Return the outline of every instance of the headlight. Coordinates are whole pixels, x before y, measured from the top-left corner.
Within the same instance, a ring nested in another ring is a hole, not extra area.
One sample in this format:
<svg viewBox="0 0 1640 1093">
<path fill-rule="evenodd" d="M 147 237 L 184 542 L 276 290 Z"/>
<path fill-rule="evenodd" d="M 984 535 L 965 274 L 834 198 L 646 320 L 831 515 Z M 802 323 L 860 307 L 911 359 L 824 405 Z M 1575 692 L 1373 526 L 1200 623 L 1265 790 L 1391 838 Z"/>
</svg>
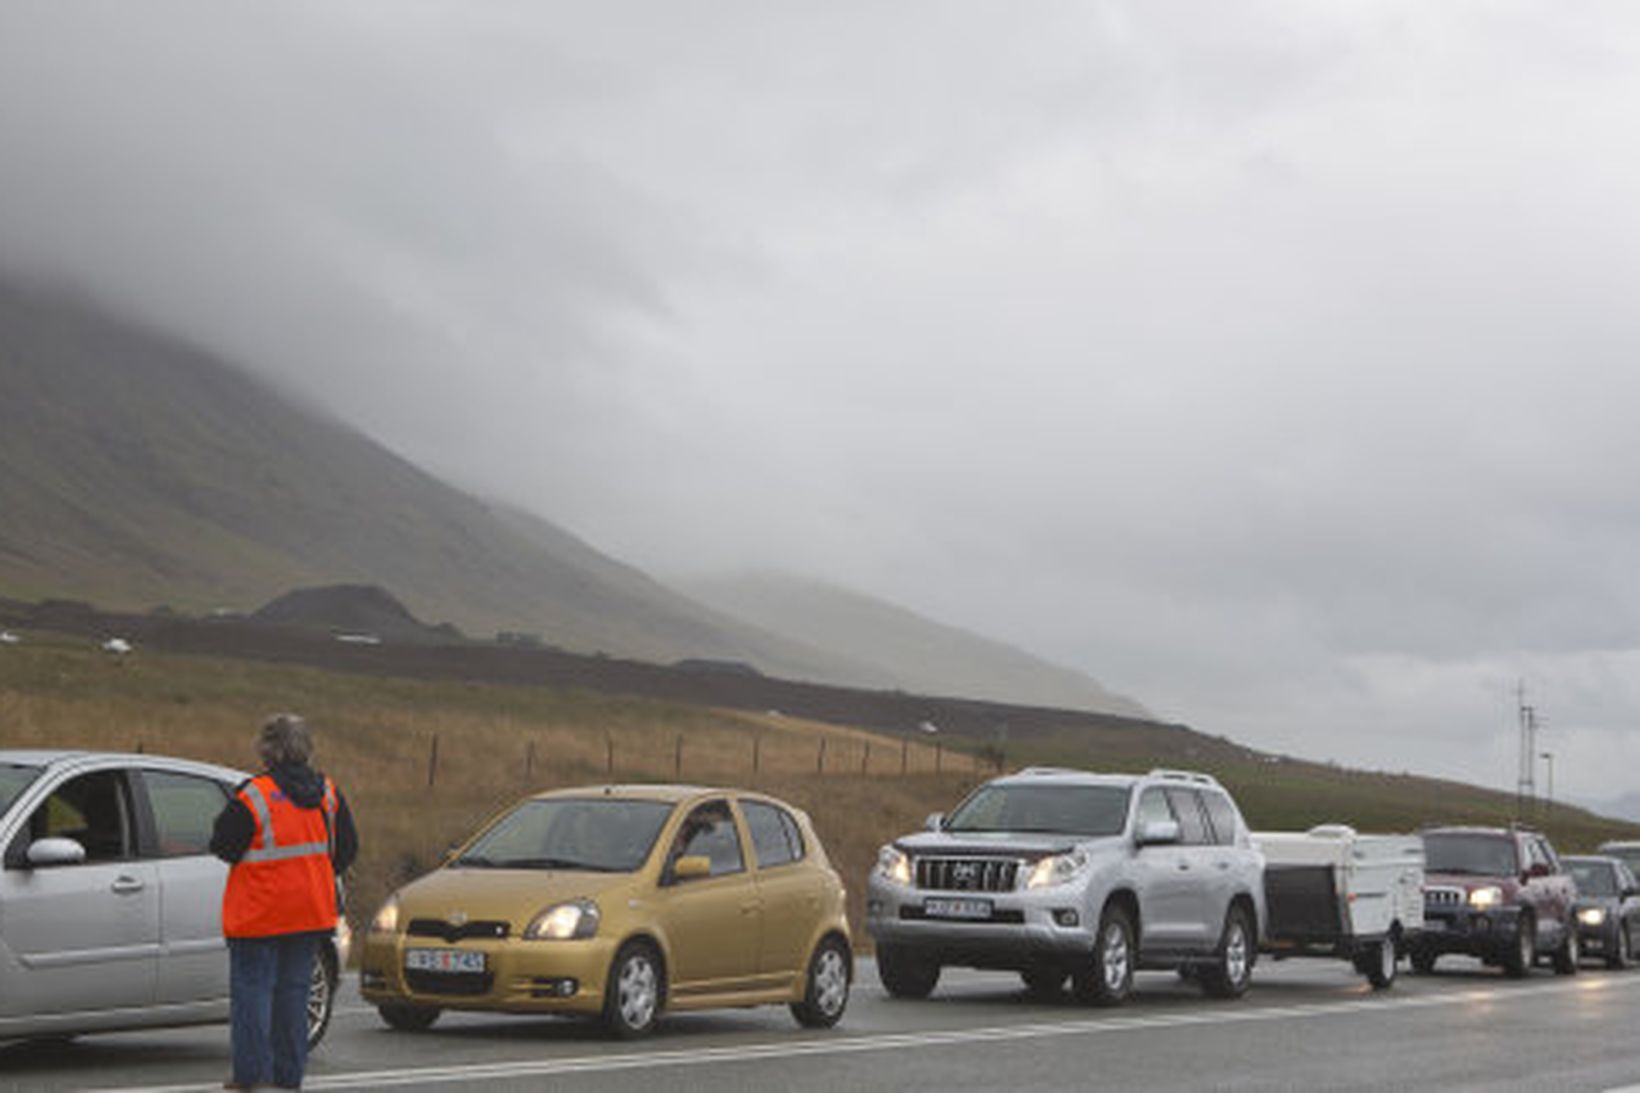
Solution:
<svg viewBox="0 0 1640 1093">
<path fill-rule="evenodd" d="M 1581 910 L 1577 913 L 1578 920 L 1585 926 L 1596 927 L 1604 923 L 1606 916 L 1606 910 L 1601 907 L 1589 907 Z"/>
<path fill-rule="evenodd" d="M 1471 906 L 1480 910 L 1489 909 L 1496 906 L 1502 902 L 1503 896 L 1501 888 L 1497 886 L 1486 886 L 1472 889 L 1468 895 L 1468 901 Z"/>
<path fill-rule="evenodd" d="M 590 937 L 596 933 L 600 919 L 599 909 L 592 900 L 578 899 L 546 908 L 533 919 L 524 931 L 523 936 L 526 940 L 566 940 Z"/>
<path fill-rule="evenodd" d="M 880 848 L 876 870 L 879 876 L 901 885 L 909 886 L 912 881 L 912 869 L 910 856 L 889 844 Z"/>
<path fill-rule="evenodd" d="M 1024 888 L 1031 889 L 1059 885 L 1074 879 L 1087 866 L 1087 857 L 1080 851 L 1074 851 L 1068 854 L 1050 856 L 1038 860 L 1031 868 L 1026 878 Z"/>
<path fill-rule="evenodd" d="M 393 894 L 382 905 L 372 920 L 369 929 L 369 934 L 393 934 L 397 932 L 400 912 L 400 901 L 397 894 Z"/>
</svg>

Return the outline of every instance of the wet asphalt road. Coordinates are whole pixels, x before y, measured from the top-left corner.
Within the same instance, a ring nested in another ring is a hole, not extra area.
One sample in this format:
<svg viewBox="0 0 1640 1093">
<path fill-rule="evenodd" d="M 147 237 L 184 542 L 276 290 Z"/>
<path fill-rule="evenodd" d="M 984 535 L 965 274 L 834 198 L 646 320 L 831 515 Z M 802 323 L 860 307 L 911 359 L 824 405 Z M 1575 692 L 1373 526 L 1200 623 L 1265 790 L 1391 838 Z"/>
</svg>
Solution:
<svg viewBox="0 0 1640 1093">
<path fill-rule="evenodd" d="M 948 970 L 931 1001 L 903 1002 L 886 998 L 869 961 L 861 960 L 849 1011 L 837 1029 L 821 1033 L 801 1031 L 782 1008 L 688 1014 L 667 1018 L 656 1036 L 635 1045 L 607 1041 L 593 1025 L 549 1019 L 449 1014 L 423 1035 L 389 1032 L 348 982 L 329 1035 L 311 1062 L 306 1089 L 541 1090 L 641 1091 L 886 1090 L 1279 1090 L 1366 1089 L 1609 1090 L 1640 1086 L 1640 970 L 1614 974 L 1588 965 L 1579 976 L 1562 978 L 1541 969 L 1525 982 L 1510 981 L 1469 961 L 1449 957 L 1434 977 L 1403 976 L 1389 992 L 1373 992 L 1345 963 L 1328 960 L 1261 961 L 1250 993 L 1238 1002 L 1210 1000 L 1168 974 L 1140 973 L 1136 998 L 1116 1011 L 1027 1000 L 1013 975 Z M 23 1044 L 0 1048 L 0 1090 L 137 1089 L 218 1090 L 229 1066 L 225 1028 L 216 1027 L 87 1037 L 65 1044 Z"/>
</svg>

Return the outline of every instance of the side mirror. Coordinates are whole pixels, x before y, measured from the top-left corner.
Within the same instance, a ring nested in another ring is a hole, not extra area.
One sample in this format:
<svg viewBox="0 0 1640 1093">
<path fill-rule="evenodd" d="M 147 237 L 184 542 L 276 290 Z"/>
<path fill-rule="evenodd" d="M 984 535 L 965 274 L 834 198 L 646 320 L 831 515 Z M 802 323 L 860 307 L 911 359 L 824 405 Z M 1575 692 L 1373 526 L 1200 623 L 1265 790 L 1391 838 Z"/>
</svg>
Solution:
<svg viewBox="0 0 1640 1093">
<path fill-rule="evenodd" d="M 86 860 L 86 851 L 83 845 L 74 839 L 62 837 L 50 837 L 37 840 L 29 845 L 25 857 L 28 864 L 32 867 L 49 867 L 80 864 Z"/>
<path fill-rule="evenodd" d="M 1181 827 L 1176 820 L 1151 820 L 1141 824 L 1136 836 L 1136 844 L 1141 847 L 1152 845 L 1165 845 L 1178 843 L 1181 838 Z"/>
<path fill-rule="evenodd" d="M 941 812 L 933 812 L 928 815 L 925 820 L 925 829 L 931 831 L 937 832 L 943 830 L 945 819 L 945 814 Z"/>
<path fill-rule="evenodd" d="M 1550 866 L 1545 863 L 1538 862 L 1530 865 L 1524 875 L 1527 880 L 1549 876 L 1552 871 Z"/>
<path fill-rule="evenodd" d="M 702 878 L 711 876 L 711 863 L 710 858 L 704 855 L 686 855 L 678 858 L 674 863 L 672 872 L 673 878 L 677 881 L 682 881 Z"/>
</svg>

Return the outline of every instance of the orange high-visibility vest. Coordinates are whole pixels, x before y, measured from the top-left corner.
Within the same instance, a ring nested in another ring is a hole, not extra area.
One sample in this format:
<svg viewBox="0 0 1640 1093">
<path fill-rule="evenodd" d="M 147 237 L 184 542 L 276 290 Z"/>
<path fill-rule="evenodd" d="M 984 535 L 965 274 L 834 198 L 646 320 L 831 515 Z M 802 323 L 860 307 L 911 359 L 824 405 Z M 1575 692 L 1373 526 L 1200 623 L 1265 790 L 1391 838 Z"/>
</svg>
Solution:
<svg viewBox="0 0 1640 1093">
<path fill-rule="evenodd" d="M 338 805 L 334 786 L 326 777 L 322 808 L 304 810 L 289 800 L 271 776 L 260 775 L 243 784 L 236 798 L 250 810 L 257 827 L 249 848 L 229 873 L 222 905 L 223 934 L 231 938 L 261 937 L 300 932 L 333 930 L 337 921 L 336 886 L 330 855 L 330 835 Z"/>
</svg>

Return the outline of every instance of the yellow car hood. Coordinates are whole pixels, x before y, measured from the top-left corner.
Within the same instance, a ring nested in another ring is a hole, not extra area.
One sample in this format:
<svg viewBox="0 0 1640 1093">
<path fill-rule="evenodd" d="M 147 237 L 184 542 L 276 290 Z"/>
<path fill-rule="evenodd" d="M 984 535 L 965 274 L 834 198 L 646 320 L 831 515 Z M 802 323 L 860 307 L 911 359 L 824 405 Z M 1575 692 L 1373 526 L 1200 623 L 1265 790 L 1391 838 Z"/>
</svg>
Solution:
<svg viewBox="0 0 1640 1093">
<path fill-rule="evenodd" d="M 575 898 L 597 898 L 604 893 L 634 884 L 634 874 L 611 874 L 550 870 L 524 870 L 444 868 L 422 877 L 399 891 L 402 918 L 430 917 L 448 920 L 453 914 L 462 913 L 470 920 L 506 920 L 521 927 L 547 906 Z"/>
</svg>

